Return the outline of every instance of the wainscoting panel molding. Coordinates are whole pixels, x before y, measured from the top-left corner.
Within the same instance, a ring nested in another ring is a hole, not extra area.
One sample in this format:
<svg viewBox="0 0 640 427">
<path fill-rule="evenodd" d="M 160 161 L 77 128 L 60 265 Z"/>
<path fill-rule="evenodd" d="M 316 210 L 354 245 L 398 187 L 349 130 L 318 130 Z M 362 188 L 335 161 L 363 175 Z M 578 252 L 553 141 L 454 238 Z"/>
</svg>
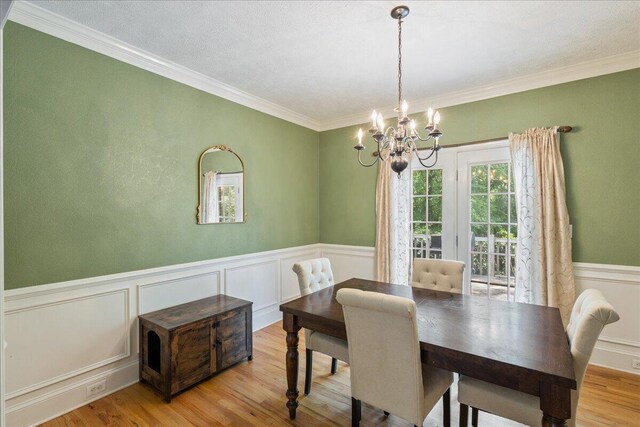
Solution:
<svg viewBox="0 0 640 427">
<path fill-rule="evenodd" d="M 7 343 L 7 385 L 6 420 L 8 426 L 34 426 L 138 381 L 138 314 L 222 293 L 254 301 L 254 331 L 281 319 L 278 304 L 299 296 L 296 276 L 291 269 L 296 261 L 324 256 L 330 258 L 336 282 L 355 277 L 372 279 L 374 275 L 374 249 L 369 247 L 322 244 L 309 245 L 132 272 L 5 291 L 5 327 Z M 636 306 L 640 298 L 640 267 L 632 267 L 575 263 L 578 292 L 588 288 L 599 288 L 619 312 L 622 320 L 605 328 L 592 358 L 595 364 L 637 373 L 631 366 L 631 360 L 640 358 L 640 314 Z M 104 381 L 104 391 L 89 396 L 86 388 Z"/>
<path fill-rule="evenodd" d="M 138 287 L 138 313 L 143 314 L 154 311 L 208 297 L 220 294 L 220 275 L 219 271 L 210 272 L 162 282 L 143 284 Z"/>
<path fill-rule="evenodd" d="M 574 263 L 577 291 L 579 293 L 586 289 L 599 289 L 620 315 L 619 321 L 606 327 L 602 333 L 590 361 L 595 364 L 633 373 L 640 375 L 640 370 L 632 368 L 632 359 L 640 359 L 640 312 L 638 308 L 640 301 L 640 267 L 579 263 Z"/>
<path fill-rule="evenodd" d="M 327 244 L 322 244 L 321 250 L 322 256 L 330 259 L 334 276 L 335 282 L 338 283 L 353 277 L 374 280 L 374 248 L 368 247 L 339 245 Z"/>
<path fill-rule="evenodd" d="M 114 291 L 87 296 L 75 297 L 56 302 L 13 310 L 9 303 L 5 312 L 5 321 L 6 339 L 10 344 L 7 349 L 6 396 L 8 400 L 128 357 L 130 353 L 129 312 L 129 289 L 119 289 Z"/>
</svg>

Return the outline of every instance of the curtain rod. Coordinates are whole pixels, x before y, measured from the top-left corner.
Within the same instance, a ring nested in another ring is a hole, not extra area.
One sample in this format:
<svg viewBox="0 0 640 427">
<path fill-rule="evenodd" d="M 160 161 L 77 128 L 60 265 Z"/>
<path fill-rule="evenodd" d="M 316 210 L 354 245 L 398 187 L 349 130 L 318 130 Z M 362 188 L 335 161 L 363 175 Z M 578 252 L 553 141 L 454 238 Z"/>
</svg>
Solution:
<svg viewBox="0 0 640 427">
<path fill-rule="evenodd" d="M 504 137 L 496 138 L 484 140 L 467 142 L 463 143 L 453 144 L 441 145 L 442 148 L 452 148 L 466 146 L 479 144 L 493 142 L 501 141 L 509 138 L 506 136 Z M 557 130 L 561 133 L 569 133 L 573 130 L 572 126 L 559 126 Z M 430 149 L 430 146 L 425 148 L 420 148 L 417 150 L 423 150 Z M 377 156 L 377 152 L 373 154 Z"/>
<path fill-rule="evenodd" d="M 441 145 L 442 148 L 454 148 L 458 147 L 474 145 L 486 143 L 501 141 L 508 139 L 508 135 L 503 137 L 483 140 L 454 144 Z M 561 133 L 569 133 L 573 130 L 572 126 L 559 126 L 557 131 Z M 418 148 L 418 151 L 424 150 L 431 149 L 430 147 L 426 147 L 422 148 Z M 374 157 L 378 156 L 378 152 L 376 151 L 372 153 L 373 158 Z"/>
</svg>

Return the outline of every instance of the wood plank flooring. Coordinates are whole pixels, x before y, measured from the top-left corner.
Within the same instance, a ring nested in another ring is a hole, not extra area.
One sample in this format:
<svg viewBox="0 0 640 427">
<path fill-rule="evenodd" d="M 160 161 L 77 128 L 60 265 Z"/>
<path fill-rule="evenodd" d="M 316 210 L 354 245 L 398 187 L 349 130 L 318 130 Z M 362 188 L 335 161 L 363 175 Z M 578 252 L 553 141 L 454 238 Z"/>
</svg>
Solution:
<svg viewBox="0 0 640 427">
<path fill-rule="evenodd" d="M 254 333 L 254 359 L 250 362 L 243 362 L 204 382 L 178 395 L 168 404 L 163 401 L 161 395 L 148 385 L 139 383 L 98 400 L 44 424 L 44 426 L 246 426 L 350 426 L 349 366 L 340 362 L 336 375 L 330 375 L 330 358 L 319 353 L 314 353 L 314 378 L 310 396 L 301 393 L 297 419 L 293 422 L 289 421 L 284 396 L 286 387 L 285 364 L 285 335 L 280 322 Z M 640 426 L 640 376 L 598 367 L 590 366 L 584 384 L 578 412 L 578 425 L 587 427 L 604 426 Z M 381 411 L 363 403 L 361 426 L 410 426 L 406 421 L 394 416 L 385 417 Z M 479 423 L 481 427 L 497 427 L 518 426 L 519 424 L 480 412 Z M 429 416 L 423 426 L 433 427 L 442 425 L 442 406 L 440 402 Z M 459 410 L 456 391 L 452 389 L 452 426 L 457 426 Z M 304 373 L 304 340 L 301 335 L 299 389 L 303 389 Z"/>
</svg>

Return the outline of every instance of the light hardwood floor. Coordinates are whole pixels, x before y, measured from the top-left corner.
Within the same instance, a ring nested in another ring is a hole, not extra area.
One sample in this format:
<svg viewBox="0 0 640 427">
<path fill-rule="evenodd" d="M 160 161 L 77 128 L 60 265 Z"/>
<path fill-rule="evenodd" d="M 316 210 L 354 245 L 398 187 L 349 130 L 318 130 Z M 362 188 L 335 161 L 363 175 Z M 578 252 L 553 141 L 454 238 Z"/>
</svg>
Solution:
<svg viewBox="0 0 640 427">
<path fill-rule="evenodd" d="M 339 363 L 337 375 L 330 375 L 330 359 L 318 353 L 314 353 L 314 379 L 310 396 L 305 396 L 301 393 L 297 419 L 293 422 L 289 421 L 284 394 L 286 388 L 285 365 L 285 335 L 280 322 L 254 333 L 254 359 L 250 362 L 243 362 L 176 396 L 169 405 L 148 385 L 137 384 L 105 397 L 44 424 L 50 426 L 275 426 L 283 425 L 310 426 L 350 426 L 351 404 L 349 390 L 349 370 L 347 364 Z M 578 412 L 578 426 L 640 426 L 640 377 L 590 365 L 586 378 Z M 361 426 L 409 426 L 407 422 L 393 416 L 385 417 L 381 411 L 363 403 Z M 518 424 L 480 412 L 479 424 L 483 427 L 517 426 Z M 430 427 L 442 425 L 442 406 L 440 402 L 423 424 Z M 452 426 L 457 426 L 459 410 L 455 390 L 452 390 Z M 304 340 L 301 336 L 301 355 L 299 388 L 302 389 L 304 377 Z"/>
</svg>

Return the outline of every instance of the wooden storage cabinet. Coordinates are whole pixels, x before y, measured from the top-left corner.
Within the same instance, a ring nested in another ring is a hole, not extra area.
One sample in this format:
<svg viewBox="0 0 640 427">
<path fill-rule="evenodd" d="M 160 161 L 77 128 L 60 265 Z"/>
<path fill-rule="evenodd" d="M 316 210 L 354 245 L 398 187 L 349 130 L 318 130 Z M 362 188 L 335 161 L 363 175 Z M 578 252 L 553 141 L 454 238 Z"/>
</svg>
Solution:
<svg viewBox="0 0 640 427">
<path fill-rule="evenodd" d="M 218 295 L 213 297 L 207 298 L 139 316 L 140 328 L 140 381 L 149 383 L 162 392 L 169 403 L 172 396 L 190 386 L 246 358 L 252 359 L 252 302 L 223 295 Z"/>
</svg>

